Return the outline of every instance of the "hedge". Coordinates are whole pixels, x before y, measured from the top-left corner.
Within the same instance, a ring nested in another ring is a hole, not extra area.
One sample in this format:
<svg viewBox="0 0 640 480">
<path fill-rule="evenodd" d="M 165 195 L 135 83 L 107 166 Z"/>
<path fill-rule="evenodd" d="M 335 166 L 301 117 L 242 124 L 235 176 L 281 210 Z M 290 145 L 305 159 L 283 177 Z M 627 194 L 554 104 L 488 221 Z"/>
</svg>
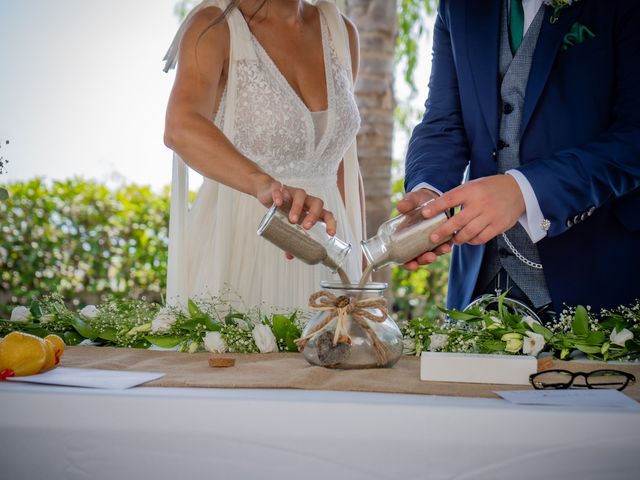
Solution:
<svg viewBox="0 0 640 480">
<path fill-rule="evenodd" d="M 150 299 L 159 302 L 165 289 L 167 256 L 169 208 L 169 193 L 167 187 L 159 195 L 146 186 L 128 185 L 112 189 L 98 182 L 77 178 L 61 181 L 46 181 L 40 177 L 29 181 L 7 185 L 10 197 L 0 203 L 0 225 L 2 237 L 0 244 L 0 316 L 6 316 L 13 305 L 28 305 L 32 300 L 54 292 L 75 305 L 99 303 L 109 296 Z M 392 292 L 396 298 L 395 308 L 401 317 L 411 317 L 423 313 L 427 305 L 443 304 L 446 293 L 448 257 L 444 257 L 431 268 L 412 273 L 396 268 L 392 273 Z"/>
</svg>

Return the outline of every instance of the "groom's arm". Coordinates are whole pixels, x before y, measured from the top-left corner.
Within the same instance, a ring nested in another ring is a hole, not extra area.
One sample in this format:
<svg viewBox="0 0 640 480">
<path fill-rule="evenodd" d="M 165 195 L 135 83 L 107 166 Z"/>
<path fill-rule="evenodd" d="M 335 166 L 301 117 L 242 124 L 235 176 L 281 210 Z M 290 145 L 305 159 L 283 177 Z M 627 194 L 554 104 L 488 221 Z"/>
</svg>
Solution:
<svg viewBox="0 0 640 480">
<path fill-rule="evenodd" d="M 613 106 L 613 122 L 610 128 L 593 141 L 580 147 L 563 150 L 548 158 L 535 161 L 517 168 L 528 180 L 536 194 L 541 210 L 550 222 L 549 236 L 559 235 L 573 226 L 571 219 L 598 208 L 612 199 L 621 197 L 640 187 L 640 64 L 637 60 L 640 56 L 640 3 L 628 0 L 619 12 L 619 24 L 614 33 L 617 37 L 615 49 L 616 67 L 615 102 Z"/>
<path fill-rule="evenodd" d="M 469 151 L 467 139 L 464 129 L 461 110 L 457 74 L 452 50 L 449 26 L 448 1 L 441 0 L 435 24 L 433 38 L 433 54 L 432 69 L 429 84 L 429 93 L 425 106 L 425 114 L 422 121 L 414 130 L 409 143 L 405 168 L 405 191 L 410 192 L 424 182 L 441 192 L 449 190 L 460 184 L 469 159 Z"/>
<path fill-rule="evenodd" d="M 572 227 L 569 220 L 594 210 L 611 200 L 625 195 L 640 188 L 640 96 L 637 89 L 640 84 L 640 65 L 636 60 L 640 55 L 640 33 L 637 29 L 640 19 L 640 3 L 626 0 L 617 14 L 619 20 L 614 32 L 615 37 L 616 81 L 614 89 L 613 120 L 611 126 L 593 141 L 581 146 L 557 152 L 548 158 L 540 159 L 517 168 L 531 185 L 547 224 L 549 236 L 557 236 Z M 498 175 L 478 179 L 447 192 L 426 208 L 424 214 L 429 216 L 461 204 L 464 209 L 432 234 L 433 242 L 455 233 L 454 243 L 483 244 L 511 227 L 525 212 L 524 198 L 514 179 L 511 175 Z"/>
</svg>

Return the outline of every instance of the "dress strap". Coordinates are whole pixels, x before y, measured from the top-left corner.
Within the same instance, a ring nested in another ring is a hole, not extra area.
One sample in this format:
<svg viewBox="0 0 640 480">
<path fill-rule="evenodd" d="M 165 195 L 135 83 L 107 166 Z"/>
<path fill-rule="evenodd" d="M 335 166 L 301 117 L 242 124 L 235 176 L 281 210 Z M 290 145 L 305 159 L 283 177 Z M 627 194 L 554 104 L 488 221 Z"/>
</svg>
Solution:
<svg viewBox="0 0 640 480">
<path fill-rule="evenodd" d="M 354 140 L 343 158 L 344 174 L 345 208 L 350 225 L 357 241 L 361 242 L 366 234 L 365 227 L 364 211 L 360 196 L 361 174 L 358 159 L 356 140 Z M 320 0 L 317 5 L 324 16 L 338 57 L 338 61 L 348 74 L 352 91 L 353 89 L 353 77 L 350 44 L 347 29 L 341 13 L 335 4 L 326 0 Z"/>
<path fill-rule="evenodd" d="M 320 0 L 316 6 L 324 16 L 330 35 L 333 40 L 340 65 L 351 75 L 351 81 L 353 84 L 350 46 L 348 34 L 344 20 L 337 6 L 333 3 L 327 0 Z"/>
<path fill-rule="evenodd" d="M 230 46 L 231 44 L 230 59 L 233 61 L 256 58 L 251 43 L 251 34 L 245 21 L 240 11 L 236 7 L 225 19 L 229 27 L 230 33 Z M 168 50 L 163 59 L 165 62 L 164 71 L 167 72 L 175 67 L 177 63 L 180 44 L 190 22 L 197 13 L 208 7 L 216 7 L 224 11 L 228 6 L 230 0 L 204 0 L 190 11 L 180 26 Z"/>
</svg>

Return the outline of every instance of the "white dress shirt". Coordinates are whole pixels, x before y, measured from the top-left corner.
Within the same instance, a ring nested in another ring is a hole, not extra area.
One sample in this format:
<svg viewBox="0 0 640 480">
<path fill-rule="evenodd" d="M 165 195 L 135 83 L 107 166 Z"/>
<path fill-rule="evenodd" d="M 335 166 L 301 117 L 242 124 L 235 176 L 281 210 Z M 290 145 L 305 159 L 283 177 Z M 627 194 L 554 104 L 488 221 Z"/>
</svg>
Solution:
<svg viewBox="0 0 640 480">
<path fill-rule="evenodd" d="M 529 236 L 533 243 L 538 242 L 546 236 L 549 225 L 545 220 L 535 193 L 530 183 L 524 174 L 517 170 L 511 169 L 505 173 L 511 175 L 516 181 L 522 193 L 525 204 L 525 213 L 519 218 L 519 222 Z M 543 0 L 522 0 L 524 13 L 524 33 L 525 35 L 539 9 L 543 5 Z M 442 192 L 426 182 L 417 185 L 412 191 L 416 191 L 423 188 L 429 189 L 442 196 Z"/>
</svg>

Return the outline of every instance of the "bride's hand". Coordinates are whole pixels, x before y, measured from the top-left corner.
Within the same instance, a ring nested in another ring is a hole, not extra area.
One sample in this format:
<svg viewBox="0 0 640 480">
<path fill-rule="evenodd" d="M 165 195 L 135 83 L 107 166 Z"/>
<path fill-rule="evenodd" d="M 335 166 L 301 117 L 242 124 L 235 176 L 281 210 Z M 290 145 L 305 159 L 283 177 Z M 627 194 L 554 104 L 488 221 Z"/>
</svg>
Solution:
<svg viewBox="0 0 640 480">
<path fill-rule="evenodd" d="M 268 186 L 265 186 L 258 191 L 256 197 L 264 206 L 269 207 L 274 204 L 278 206 L 289 204 L 289 221 L 292 223 L 298 223 L 302 215 L 302 227 L 309 230 L 318 220 L 324 221 L 326 225 L 326 230 L 329 235 L 335 235 L 336 231 L 336 222 L 333 214 L 324 208 L 324 203 L 320 198 L 310 195 L 304 190 L 299 188 L 288 186 L 276 181 L 270 181 Z"/>
</svg>

